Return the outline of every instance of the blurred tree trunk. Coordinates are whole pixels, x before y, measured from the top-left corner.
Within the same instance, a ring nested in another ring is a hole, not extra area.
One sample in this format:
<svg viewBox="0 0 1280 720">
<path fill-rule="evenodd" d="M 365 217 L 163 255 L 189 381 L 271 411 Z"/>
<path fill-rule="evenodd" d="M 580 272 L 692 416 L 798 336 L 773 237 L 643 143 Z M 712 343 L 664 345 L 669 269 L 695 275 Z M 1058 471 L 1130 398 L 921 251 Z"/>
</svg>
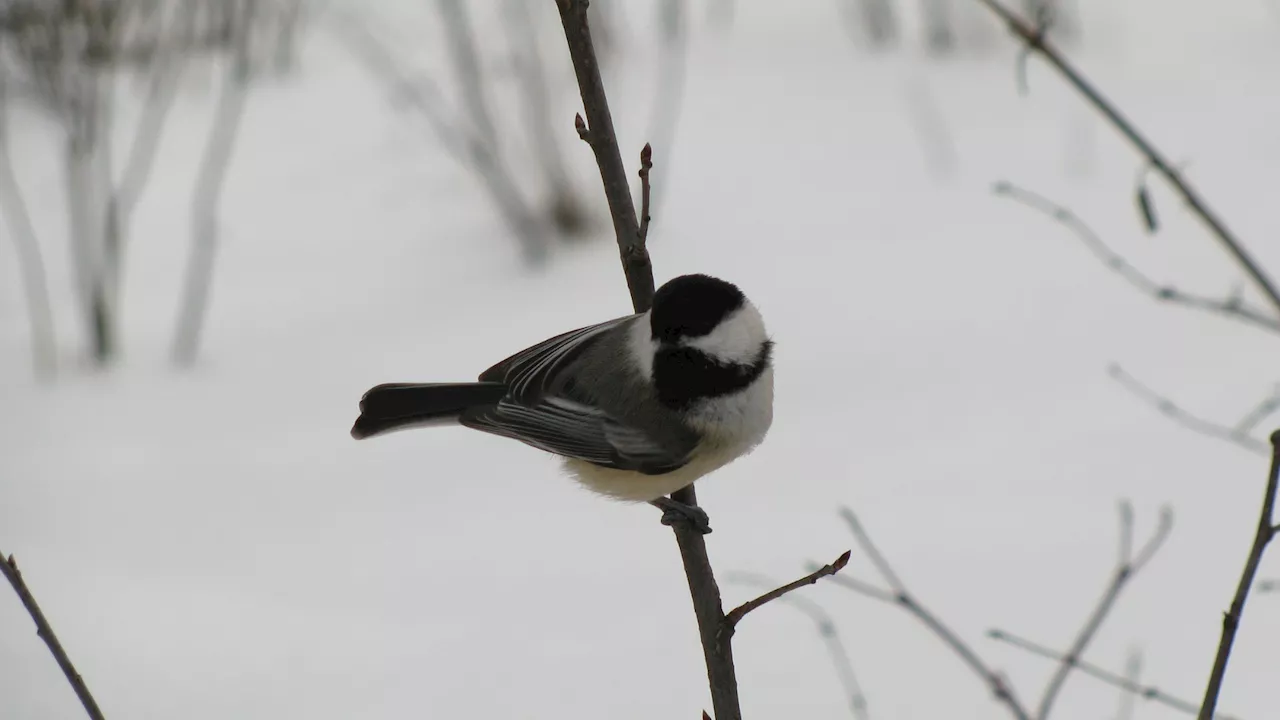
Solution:
<svg viewBox="0 0 1280 720">
<path fill-rule="evenodd" d="M 229 52 L 224 60 L 225 67 L 223 88 L 216 107 L 195 187 L 191 217 L 192 244 L 179 309 L 172 351 L 174 363 L 190 366 L 196 359 L 207 312 L 217 249 L 220 238 L 219 216 L 222 194 L 245 109 L 251 76 L 250 35 L 258 0 L 240 0 L 228 3 L 218 21 L 223 24 Z"/>
<path fill-rule="evenodd" d="M 872 49 L 881 49 L 894 45 L 898 39 L 898 21 L 891 0 L 842 0 L 841 5 L 847 30 L 852 37 L 859 41 L 866 41 Z"/>
<path fill-rule="evenodd" d="M 952 15 L 951 0 L 921 0 L 922 23 L 924 30 L 925 47 L 930 54 L 937 55 L 943 55 L 951 52 L 955 49 L 956 41 Z"/>
<path fill-rule="evenodd" d="M 551 89 L 539 44 L 539 37 L 528 0 L 506 0 L 504 9 L 508 39 L 514 51 L 514 62 L 526 115 L 525 125 L 532 150 L 542 171 L 548 191 L 549 216 L 553 227 L 564 238 L 579 238 L 587 227 L 587 213 L 573 185 L 563 157 L 563 147 L 559 139 L 563 133 L 557 132 L 551 101 Z M 601 3 L 593 3 L 589 8 L 594 8 Z"/>
<path fill-rule="evenodd" d="M 34 371 L 38 377 L 51 377 L 56 371 L 56 336 L 47 279 L 47 274 L 37 235 L 19 183 L 14 173 L 9 151 L 10 141 L 8 124 L 11 101 L 8 78 L 0 74 L 0 211 L 14 243 L 29 319 Z"/>
</svg>

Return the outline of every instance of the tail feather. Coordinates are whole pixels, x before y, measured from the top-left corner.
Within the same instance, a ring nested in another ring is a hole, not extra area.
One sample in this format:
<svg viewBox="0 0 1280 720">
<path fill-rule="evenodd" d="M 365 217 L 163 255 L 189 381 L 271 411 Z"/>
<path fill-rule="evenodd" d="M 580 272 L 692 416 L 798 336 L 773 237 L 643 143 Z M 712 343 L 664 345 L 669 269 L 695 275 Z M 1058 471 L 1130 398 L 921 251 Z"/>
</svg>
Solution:
<svg viewBox="0 0 1280 720">
<path fill-rule="evenodd" d="M 453 423 L 468 408 L 497 403 L 507 392 L 506 384 L 491 382 L 451 383 L 433 384 L 392 383 L 375 386 L 365 393 L 360 402 L 360 413 L 351 430 L 351 435 L 357 440 L 398 430 L 427 425 Z"/>
</svg>

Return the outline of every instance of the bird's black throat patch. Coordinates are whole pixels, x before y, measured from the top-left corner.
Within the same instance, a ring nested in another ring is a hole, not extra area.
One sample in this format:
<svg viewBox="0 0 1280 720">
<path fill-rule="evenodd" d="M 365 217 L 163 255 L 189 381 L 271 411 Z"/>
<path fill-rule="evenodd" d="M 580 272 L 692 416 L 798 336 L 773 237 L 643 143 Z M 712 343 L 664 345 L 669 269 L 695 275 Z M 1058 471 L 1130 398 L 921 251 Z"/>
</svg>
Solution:
<svg viewBox="0 0 1280 720">
<path fill-rule="evenodd" d="M 742 390 L 758 379 L 770 364 L 773 342 L 766 341 L 755 359 L 749 364 L 731 363 L 727 364 L 720 362 L 698 349 L 685 346 L 661 347 L 655 355 L 653 370 L 654 385 L 660 402 L 673 409 L 685 409 L 697 401 L 729 395 Z"/>
</svg>

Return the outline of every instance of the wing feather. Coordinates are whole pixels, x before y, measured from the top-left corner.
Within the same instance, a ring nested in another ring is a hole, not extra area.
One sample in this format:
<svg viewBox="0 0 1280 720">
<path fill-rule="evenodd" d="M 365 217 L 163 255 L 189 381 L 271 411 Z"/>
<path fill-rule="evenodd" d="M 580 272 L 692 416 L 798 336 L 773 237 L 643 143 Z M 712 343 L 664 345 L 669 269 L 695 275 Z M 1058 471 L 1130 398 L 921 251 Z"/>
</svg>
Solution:
<svg viewBox="0 0 1280 720">
<path fill-rule="evenodd" d="M 556 336 L 524 350 L 494 365 L 479 376 L 480 381 L 494 381 L 506 383 L 510 389 L 510 397 L 526 404 L 536 403 L 553 381 L 588 347 L 604 333 L 633 319 L 637 315 L 629 315 L 594 325 L 581 328 Z"/>
<path fill-rule="evenodd" d="M 600 409 L 559 398 L 548 398 L 543 402 L 530 406 L 504 400 L 493 406 L 478 408 L 463 415 L 462 424 L 480 430 L 518 440 L 548 452 L 585 461 L 605 467 L 658 474 L 676 469 L 687 462 L 689 452 L 675 452 L 657 443 L 640 430 L 619 423 Z"/>
</svg>

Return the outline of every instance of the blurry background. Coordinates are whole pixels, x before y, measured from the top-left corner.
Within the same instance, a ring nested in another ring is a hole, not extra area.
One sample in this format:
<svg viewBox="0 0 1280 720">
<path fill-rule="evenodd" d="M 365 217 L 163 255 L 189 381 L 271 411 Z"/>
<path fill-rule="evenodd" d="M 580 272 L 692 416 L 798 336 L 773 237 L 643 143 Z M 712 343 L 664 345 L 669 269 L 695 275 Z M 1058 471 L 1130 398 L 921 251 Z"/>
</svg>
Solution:
<svg viewBox="0 0 1280 720">
<path fill-rule="evenodd" d="M 0 550 L 13 554 L 108 718 L 695 717 L 710 701 L 677 547 L 651 507 L 613 504 L 581 491 L 541 452 L 464 429 L 406 433 L 357 444 L 346 435 L 362 392 L 376 382 L 468 379 L 495 360 L 555 333 L 630 312 L 598 175 L 571 122 L 580 102 L 551 0 L 299 0 L 63 2 L 4 0 L 0 216 Z M 1064 649 L 1101 591 L 1115 557 L 1117 500 L 1131 498 L 1142 537 L 1168 502 L 1178 515 L 1171 541 L 1133 583 L 1086 658 L 1120 672 L 1131 649 L 1144 651 L 1143 680 L 1198 702 L 1256 519 L 1267 458 L 1178 428 L 1106 375 L 1112 361 L 1195 412 L 1229 425 L 1273 390 L 1275 338 L 1218 317 L 1155 304 L 1107 271 L 1065 228 L 990 191 L 1007 179 L 1066 204 L 1149 276 L 1216 297 L 1241 284 L 1239 273 L 1162 185 L 1151 183 L 1161 231 L 1145 234 L 1133 198 L 1142 163 L 1051 71 L 1031 59 L 1023 98 L 1016 82 L 1019 47 L 974 1 L 600 0 L 593 21 L 624 156 L 633 169 L 644 141 L 654 143 L 655 217 L 649 239 L 657 280 L 703 271 L 738 282 L 762 309 L 778 346 L 775 428 L 760 450 L 698 485 L 716 531 L 707 539 L 716 569 L 791 577 L 853 545 L 835 510 L 853 506 L 914 593 L 989 658 L 1032 704 L 1053 665 L 983 637 L 995 625 Z M 1274 170 L 1280 162 L 1280 15 L 1267 0 L 1066 2 L 1055 32 L 1086 74 L 1171 155 L 1264 263 L 1280 273 Z M 985 688 L 919 625 L 895 609 L 823 585 L 804 592 L 836 617 L 874 719 L 1000 717 Z M 751 615 L 735 642 L 744 711 L 751 717 L 849 718 L 848 704 L 810 620 L 782 604 Z M 75 718 L 82 712 L 14 596 L 0 588 L 0 717 Z M 1280 594 L 1257 594 L 1249 604 L 1219 709 L 1249 719 L 1273 714 Z M 1062 717 L 1117 717 L 1117 691 L 1075 675 L 1060 699 Z M 728 605 L 756 594 L 721 578 Z M 1134 717 L 1177 717 L 1139 700 Z M 857 553 L 848 573 L 879 582 Z M 1261 577 L 1280 576 L 1274 551 Z"/>
</svg>

